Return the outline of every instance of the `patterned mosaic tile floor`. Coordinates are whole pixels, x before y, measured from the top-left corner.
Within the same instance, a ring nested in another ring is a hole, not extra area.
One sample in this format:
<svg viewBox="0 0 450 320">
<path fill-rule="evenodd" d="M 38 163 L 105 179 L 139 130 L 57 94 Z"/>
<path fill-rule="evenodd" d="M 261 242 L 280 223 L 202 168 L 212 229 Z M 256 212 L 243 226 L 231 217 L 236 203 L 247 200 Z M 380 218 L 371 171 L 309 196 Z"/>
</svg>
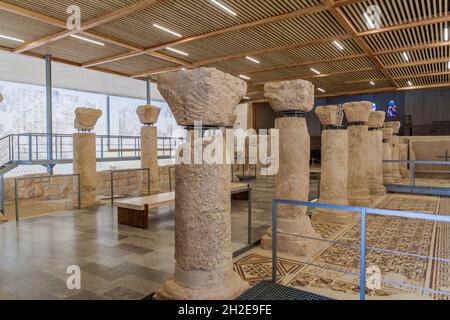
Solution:
<svg viewBox="0 0 450 320">
<path fill-rule="evenodd" d="M 311 259 L 300 258 L 281 254 L 278 263 L 279 283 L 337 299 L 359 299 L 359 254 L 360 222 L 348 225 L 336 225 L 328 223 L 313 224 L 316 230 L 327 240 L 335 240 L 352 246 L 332 245 Z M 405 286 L 424 287 L 433 290 L 450 291 L 450 263 L 430 260 L 417 257 L 403 256 L 389 252 L 383 252 L 368 250 L 367 257 L 367 266 L 379 266 L 384 282 L 379 290 L 366 290 L 368 299 L 448 299 L 448 296 L 438 295 Z M 426 256 L 435 256 L 450 259 L 450 225 L 446 224 L 392 217 L 369 216 L 367 223 L 367 246 L 374 247 Z M 421 196 L 392 194 L 376 200 L 376 207 L 386 209 L 416 211 L 434 214 L 450 215 L 450 198 L 442 198 L 430 196 Z M 242 277 L 252 283 L 271 278 L 271 253 L 260 249 L 254 249 L 236 260 L 235 269 Z"/>
</svg>

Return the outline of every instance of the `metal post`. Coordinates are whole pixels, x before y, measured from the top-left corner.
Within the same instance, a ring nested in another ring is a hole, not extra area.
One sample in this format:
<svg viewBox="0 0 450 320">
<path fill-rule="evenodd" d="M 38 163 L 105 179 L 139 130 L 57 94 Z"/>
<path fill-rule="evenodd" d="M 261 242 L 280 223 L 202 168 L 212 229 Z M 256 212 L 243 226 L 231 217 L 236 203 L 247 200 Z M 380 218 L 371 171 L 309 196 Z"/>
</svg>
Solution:
<svg viewBox="0 0 450 320">
<path fill-rule="evenodd" d="M 30 132 L 28 139 L 29 151 L 28 149 L 29 153 L 29 160 L 31 164 L 32 158 L 32 135 Z"/>
<path fill-rule="evenodd" d="M 272 202 L 272 280 L 275 284 L 277 280 L 277 249 L 278 251 L 277 242 L 277 203 L 276 199 L 273 199 Z"/>
<path fill-rule="evenodd" d="M 111 169 L 111 184 L 110 182 L 111 186 L 111 205 L 113 208 L 114 204 L 114 179 L 113 175 L 114 177 L 114 173 Z"/>
<path fill-rule="evenodd" d="M 111 118 L 110 101 L 110 96 L 107 96 L 106 105 L 106 109 L 107 127 L 107 132 L 108 140 L 107 144 L 108 148 L 107 147 L 108 152 L 111 148 L 110 145 L 111 127 Z"/>
<path fill-rule="evenodd" d="M 171 168 L 170 166 L 168 167 L 169 173 L 169 191 L 172 192 L 172 183 L 171 172 Z"/>
<path fill-rule="evenodd" d="M 18 198 L 18 181 L 16 177 L 15 179 L 15 188 L 14 186 L 15 192 L 15 210 L 16 220 L 18 223 L 19 219 L 19 215 Z"/>
<path fill-rule="evenodd" d="M 47 160 L 53 160 L 53 142 L 52 135 L 53 137 L 52 114 L 52 74 L 51 55 L 44 55 L 45 60 L 45 64 L 46 88 L 46 109 L 47 131 Z M 54 165 L 50 164 L 46 167 L 49 174 L 53 174 L 53 166 Z"/>
<path fill-rule="evenodd" d="M 145 79 L 146 83 L 146 101 L 147 105 L 151 105 L 151 85 L 150 78 L 147 78 Z"/>
<path fill-rule="evenodd" d="M 360 255 L 360 300 L 365 300 L 365 296 L 366 276 L 366 217 L 367 213 L 366 208 L 362 208 L 361 211 L 361 232 Z"/>
<path fill-rule="evenodd" d="M 248 244 L 251 244 L 252 242 L 252 190 L 250 187 L 248 190 Z"/>
</svg>

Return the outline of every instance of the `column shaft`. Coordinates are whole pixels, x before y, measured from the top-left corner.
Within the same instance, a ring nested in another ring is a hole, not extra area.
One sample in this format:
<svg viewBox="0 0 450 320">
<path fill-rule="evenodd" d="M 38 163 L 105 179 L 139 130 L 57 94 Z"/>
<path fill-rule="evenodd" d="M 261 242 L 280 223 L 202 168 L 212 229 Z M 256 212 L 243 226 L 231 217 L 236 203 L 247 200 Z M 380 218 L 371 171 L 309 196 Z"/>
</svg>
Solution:
<svg viewBox="0 0 450 320">
<path fill-rule="evenodd" d="M 371 195 L 380 196 L 385 195 L 387 191 L 384 185 L 383 176 L 383 132 L 379 130 L 368 131 L 368 146 L 369 144 L 368 153 L 368 160 L 367 158 L 368 166 L 369 190 Z"/>
<path fill-rule="evenodd" d="M 158 193 L 159 191 L 158 151 L 157 138 L 157 127 L 153 126 L 143 126 L 141 129 L 141 168 L 150 168 L 150 189 L 152 194 Z M 143 172 L 142 180 L 146 190 L 147 182 L 147 172 Z"/>
<path fill-rule="evenodd" d="M 348 127 L 349 143 L 349 157 L 348 194 L 348 200 L 351 205 L 368 207 L 371 204 L 368 183 L 368 162 L 367 164 L 369 147 L 368 140 L 368 125 L 355 125 Z"/>
<path fill-rule="evenodd" d="M 348 161 L 348 132 L 345 130 L 326 130 L 322 132 L 321 163 L 320 203 L 334 204 L 339 205 L 349 205 L 347 197 Z M 325 209 L 315 209 L 312 216 L 314 221 L 324 221 L 336 223 L 346 223 L 352 221 L 354 215 L 351 212 Z"/>
<path fill-rule="evenodd" d="M 399 160 L 408 160 L 408 149 L 409 149 L 407 144 L 400 144 L 398 145 L 399 151 Z M 403 179 L 404 178 L 410 178 L 410 172 L 408 168 L 408 164 L 406 163 L 401 163 L 400 165 L 399 163 L 400 169 L 400 173 Z"/>
<path fill-rule="evenodd" d="M 279 131 L 280 147 L 279 153 L 280 161 L 278 174 L 276 180 L 275 196 L 279 199 L 295 200 L 300 201 L 308 201 L 309 191 L 309 180 L 310 138 L 306 122 L 306 119 L 298 117 L 284 117 L 276 119 L 275 123 L 276 127 Z M 310 218 L 306 214 L 307 207 L 287 205 L 282 204 L 278 206 L 278 249 L 282 252 L 303 256 L 311 256 L 319 249 L 320 245 L 318 241 L 302 238 L 302 236 L 321 238 L 313 229 Z M 261 245 L 264 249 L 270 250 L 272 245 L 272 235 L 270 230 L 267 235 L 263 237 Z"/>
<path fill-rule="evenodd" d="M 75 133 L 73 136 L 73 172 L 80 174 L 81 207 L 86 207 L 95 204 L 96 200 L 96 188 L 97 184 L 96 167 L 96 135 L 93 133 Z"/>
</svg>

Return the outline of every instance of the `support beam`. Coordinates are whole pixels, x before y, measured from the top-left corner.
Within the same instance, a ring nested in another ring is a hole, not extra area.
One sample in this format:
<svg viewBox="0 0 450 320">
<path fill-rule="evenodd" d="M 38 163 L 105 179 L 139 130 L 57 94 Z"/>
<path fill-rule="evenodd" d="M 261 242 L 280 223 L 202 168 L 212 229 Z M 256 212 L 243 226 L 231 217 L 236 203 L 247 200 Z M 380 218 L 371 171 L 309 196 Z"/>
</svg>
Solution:
<svg viewBox="0 0 450 320">
<path fill-rule="evenodd" d="M 53 110 L 52 105 L 52 60 L 50 55 L 45 55 L 45 69 L 46 91 L 46 116 L 47 138 L 47 160 L 53 160 L 53 131 L 52 114 Z M 53 166 L 54 165 L 50 164 L 46 167 L 49 174 L 53 174 Z"/>
<path fill-rule="evenodd" d="M 139 11 L 144 10 L 152 6 L 162 3 L 168 0 L 145 0 L 137 3 L 133 5 L 127 6 L 101 16 L 90 20 L 83 24 L 80 29 L 66 30 L 24 44 L 20 46 L 13 51 L 16 53 L 22 53 L 67 37 L 76 33 L 84 31 L 134 13 Z"/>
<path fill-rule="evenodd" d="M 151 83 L 150 78 L 146 78 L 145 80 L 146 84 L 146 101 L 147 105 L 151 105 Z"/>
</svg>

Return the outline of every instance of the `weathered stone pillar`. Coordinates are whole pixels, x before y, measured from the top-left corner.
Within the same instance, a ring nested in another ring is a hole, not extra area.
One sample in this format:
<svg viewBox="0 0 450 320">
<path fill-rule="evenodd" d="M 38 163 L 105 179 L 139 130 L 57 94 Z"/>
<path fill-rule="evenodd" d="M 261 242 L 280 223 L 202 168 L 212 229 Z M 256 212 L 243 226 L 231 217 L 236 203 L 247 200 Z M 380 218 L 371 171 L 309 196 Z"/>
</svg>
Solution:
<svg viewBox="0 0 450 320">
<path fill-rule="evenodd" d="M 382 129 L 383 135 L 383 160 L 393 160 L 392 155 L 392 148 L 390 143 L 393 133 L 393 129 L 391 128 L 384 128 Z M 383 163 L 383 176 L 384 184 L 392 183 L 395 179 L 394 175 L 393 174 L 393 164 L 391 163 Z"/>
<path fill-rule="evenodd" d="M 349 149 L 348 156 L 349 160 L 348 191 L 348 199 L 350 204 L 356 206 L 362 206 L 366 207 L 371 204 L 368 177 L 368 162 L 367 164 L 369 150 L 368 137 L 368 125 L 369 115 L 372 110 L 372 102 L 361 101 L 363 102 L 352 102 L 343 104 L 346 117 L 349 123 L 348 131 L 349 139 Z"/>
<path fill-rule="evenodd" d="M 193 162 L 195 152 L 186 155 L 186 144 L 183 149 L 182 162 L 177 161 L 176 174 L 175 253 L 176 264 L 174 276 L 168 279 L 164 285 L 157 293 L 155 298 L 160 299 L 194 300 L 217 299 L 233 299 L 240 295 L 248 286 L 233 270 L 231 234 L 231 223 L 230 166 L 224 163 L 212 164 Z M 215 127 L 232 127 L 234 121 L 233 110 L 238 104 L 246 92 L 247 87 L 245 82 L 235 77 L 212 68 L 201 68 L 193 70 L 173 72 L 161 75 L 158 80 L 158 89 L 169 104 L 179 125 L 192 129 L 195 123 L 201 121 L 204 126 Z M 196 151 L 204 152 L 206 145 L 204 139 L 199 146 L 194 140 L 187 143 L 194 143 Z"/>
<path fill-rule="evenodd" d="M 154 125 L 157 121 L 160 113 L 160 108 L 154 106 L 147 105 L 138 107 L 137 112 L 140 122 L 144 125 L 141 129 L 141 168 L 146 169 L 150 169 L 150 190 L 152 194 L 159 193 L 159 182 L 158 159 L 158 152 L 157 129 Z M 148 181 L 147 172 L 143 172 L 141 180 L 144 187 L 146 190 Z"/>
<path fill-rule="evenodd" d="M 275 125 L 279 132 L 280 145 L 279 156 L 279 169 L 276 181 L 275 197 L 281 199 L 304 201 L 308 201 L 309 187 L 310 138 L 307 126 L 306 120 L 301 114 L 312 110 L 314 102 L 314 87 L 311 82 L 300 80 L 273 83 L 265 84 L 265 94 L 275 112 L 280 112 L 284 115 L 276 120 Z M 285 205 L 279 205 L 277 222 L 278 228 L 278 247 L 279 251 L 299 256 L 313 256 L 320 248 L 321 242 L 310 239 L 304 237 L 320 238 L 319 234 L 313 229 L 310 218 L 306 214 L 307 207 Z M 272 234 L 271 229 L 262 239 L 261 245 L 263 249 L 272 250 Z"/>
<path fill-rule="evenodd" d="M 322 132 L 321 155 L 321 164 L 320 203 L 348 206 L 349 204 L 347 197 L 348 161 L 348 135 L 347 130 L 342 130 L 343 112 L 343 108 L 338 105 L 331 105 L 329 106 L 321 106 L 316 108 L 315 112 L 324 127 Z M 352 221 L 354 216 L 353 212 L 325 209 L 318 209 L 314 210 L 312 217 L 313 221 L 340 223 L 348 223 Z"/>
<path fill-rule="evenodd" d="M 391 121 L 393 122 L 386 122 L 384 125 L 385 128 L 392 128 L 393 130 L 393 135 L 389 141 L 391 145 L 392 151 L 392 160 L 399 160 L 399 146 L 400 140 L 398 136 L 401 125 L 400 122 L 396 121 Z M 402 177 L 400 171 L 400 164 L 398 163 L 392 163 L 392 164 L 391 168 L 392 172 L 391 174 L 393 179 L 402 179 Z"/>
<path fill-rule="evenodd" d="M 383 172 L 383 134 L 382 127 L 385 120 L 386 113 L 382 111 L 375 111 L 370 113 L 368 125 L 369 127 L 368 137 L 369 141 L 368 143 L 369 147 L 368 152 L 368 166 L 369 188 L 370 194 L 376 196 L 384 196 L 387 192 L 385 185 L 384 187 Z"/>
<path fill-rule="evenodd" d="M 96 171 L 96 134 L 90 132 L 94 127 L 98 119 L 102 115 L 102 111 L 98 109 L 84 108 L 77 108 L 75 111 L 75 121 L 74 125 L 78 132 L 78 133 L 73 134 L 73 172 L 80 174 L 80 188 L 81 194 L 80 198 L 82 208 L 96 204 L 97 169 Z M 74 179 L 74 185 L 76 186 L 78 182 Z"/>
</svg>

